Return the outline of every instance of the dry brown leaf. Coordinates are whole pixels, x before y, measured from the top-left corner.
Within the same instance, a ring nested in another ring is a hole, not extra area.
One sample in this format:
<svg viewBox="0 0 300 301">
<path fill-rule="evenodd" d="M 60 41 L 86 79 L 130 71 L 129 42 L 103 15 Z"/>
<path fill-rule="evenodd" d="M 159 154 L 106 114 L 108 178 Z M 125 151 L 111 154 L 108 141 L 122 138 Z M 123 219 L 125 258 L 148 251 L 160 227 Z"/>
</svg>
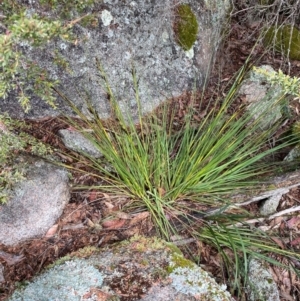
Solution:
<svg viewBox="0 0 300 301">
<path fill-rule="evenodd" d="M 107 301 L 112 300 L 114 299 L 113 295 L 112 295 L 97 288 L 92 288 L 91 287 L 90 292 L 97 297 L 97 301 Z"/>
<path fill-rule="evenodd" d="M 88 196 L 88 200 L 91 201 L 95 201 L 96 200 L 98 196 L 98 192 L 94 190 L 92 191 L 90 191 Z"/>
<path fill-rule="evenodd" d="M 3 251 L 0 251 L 0 258 L 4 260 L 5 260 L 8 265 L 12 265 L 21 261 L 26 258 L 23 256 L 25 255 L 16 255 L 7 253 Z"/>
<path fill-rule="evenodd" d="M 5 122 L 0 121 L 0 129 L 2 132 L 7 133 L 8 131 L 7 126 L 3 123 Z"/>
<path fill-rule="evenodd" d="M 282 216 L 278 216 L 280 217 L 275 217 L 275 218 L 271 220 L 269 224 L 271 228 L 275 228 L 279 227 L 281 223 L 284 219 Z"/>
<path fill-rule="evenodd" d="M 164 188 L 160 187 L 158 189 L 159 196 L 162 197 L 164 196 L 166 192 Z"/>
<path fill-rule="evenodd" d="M 292 285 L 291 282 L 290 275 L 289 271 L 284 271 L 282 274 L 282 282 L 286 288 L 287 287 L 289 289 L 290 289 Z"/>
<path fill-rule="evenodd" d="M 113 210 L 115 206 L 111 203 L 109 202 L 104 201 L 104 203 L 108 210 L 111 211 Z"/>
<path fill-rule="evenodd" d="M 170 239 L 172 242 L 184 239 L 186 237 L 179 235 L 172 235 L 170 238 Z"/>
<path fill-rule="evenodd" d="M 288 293 L 290 292 L 283 292 L 281 289 L 280 295 L 282 298 L 288 301 L 295 301 L 295 299 Z"/>
<path fill-rule="evenodd" d="M 273 227 L 264 225 L 263 226 L 259 226 L 258 229 L 264 232 L 270 231 L 269 230 Z"/>
<path fill-rule="evenodd" d="M 95 227 L 95 225 L 93 221 L 88 218 L 86 219 L 87 225 L 87 226 L 91 228 Z"/>
<path fill-rule="evenodd" d="M 131 220 L 129 224 L 130 225 L 134 225 L 143 220 L 149 217 L 150 213 L 149 215 L 149 212 L 145 211 L 147 212 L 143 212 L 139 213 L 132 219 Z"/>
<path fill-rule="evenodd" d="M 56 224 L 52 226 L 47 232 L 44 237 L 47 238 L 53 237 L 56 233 L 58 229 L 58 224 Z"/>
<path fill-rule="evenodd" d="M 120 219 L 111 219 L 113 220 L 108 220 L 103 222 L 102 225 L 102 226 L 108 230 L 114 229 L 118 229 L 122 227 L 125 223 L 127 221 Z"/>
<path fill-rule="evenodd" d="M 116 213 L 116 217 L 117 217 L 121 219 L 131 219 L 131 216 L 128 214 L 124 212 L 118 212 Z"/>
<path fill-rule="evenodd" d="M 276 237 L 272 236 L 271 239 L 283 249 L 283 250 L 286 249 L 284 244 L 283 244 L 282 240 Z"/>
<path fill-rule="evenodd" d="M 85 225 L 82 223 L 78 223 L 80 224 L 68 224 L 62 227 L 62 230 L 76 230 L 85 228 Z"/>
<path fill-rule="evenodd" d="M 292 218 L 288 220 L 286 224 L 289 229 L 297 229 L 297 228 L 300 223 L 300 216 L 293 216 Z"/>
<path fill-rule="evenodd" d="M 138 226 L 134 227 L 132 227 L 126 230 L 122 231 L 123 235 L 128 238 L 138 234 L 140 234 L 140 230 Z"/>
<path fill-rule="evenodd" d="M 111 197 L 107 194 L 106 193 L 102 193 L 103 197 L 107 200 L 111 201 Z"/>
<path fill-rule="evenodd" d="M 101 225 L 97 222 L 94 223 L 93 221 L 88 218 L 86 219 L 87 223 L 87 224 L 90 230 L 94 232 L 101 231 L 102 229 L 102 225 Z"/>
<path fill-rule="evenodd" d="M 290 245 L 293 246 L 300 245 L 300 237 L 297 238 L 290 242 Z"/>
<path fill-rule="evenodd" d="M 277 275 L 281 275 L 280 274 L 277 267 L 276 268 L 269 266 L 269 269 L 271 273 L 275 283 L 278 283 L 279 281 L 279 276 Z"/>
</svg>

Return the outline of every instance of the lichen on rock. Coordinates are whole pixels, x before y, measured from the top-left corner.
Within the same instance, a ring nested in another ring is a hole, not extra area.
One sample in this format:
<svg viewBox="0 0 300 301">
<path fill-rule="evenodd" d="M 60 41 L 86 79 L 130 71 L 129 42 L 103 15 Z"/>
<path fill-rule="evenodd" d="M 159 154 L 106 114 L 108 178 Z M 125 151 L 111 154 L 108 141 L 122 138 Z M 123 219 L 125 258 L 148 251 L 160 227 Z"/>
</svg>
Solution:
<svg viewBox="0 0 300 301">
<path fill-rule="evenodd" d="M 99 296 L 105 296 L 107 301 L 112 300 L 168 301 L 220 301 L 234 301 L 224 285 L 219 285 L 209 274 L 194 263 L 185 258 L 179 248 L 175 245 L 155 237 L 149 238 L 137 235 L 126 241 L 101 248 L 88 247 L 70 254 L 66 257 L 59 260 L 43 273 L 36 277 L 24 288 L 15 292 L 9 301 L 37 301 L 41 300 L 40 296 L 47 296 L 42 299 L 46 301 L 61 300 L 69 300 L 73 301 L 82 300 L 95 300 L 93 294 Z"/>
</svg>

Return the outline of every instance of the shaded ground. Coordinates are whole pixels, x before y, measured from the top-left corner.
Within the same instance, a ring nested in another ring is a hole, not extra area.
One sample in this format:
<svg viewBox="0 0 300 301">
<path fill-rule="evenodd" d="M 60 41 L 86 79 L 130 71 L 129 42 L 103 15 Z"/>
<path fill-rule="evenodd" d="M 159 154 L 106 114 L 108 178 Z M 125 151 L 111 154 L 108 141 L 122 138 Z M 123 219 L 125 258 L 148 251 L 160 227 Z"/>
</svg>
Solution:
<svg viewBox="0 0 300 301">
<path fill-rule="evenodd" d="M 87 192 L 73 192 L 71 201 L 66 207 L 63 214 L 57 223 L 45 237 L 28 241 L 14 247 L 0 246 L 0 261 L 4 266 L 4 274 L 5 280 L 0 289 L 0 300 L 4 300 L 12 291 L 15 286 L 15 282 L 21 282 L 29 280 L 46 266 L 61 257 L 84 246 L 101 246 L 128 238 L 135 234 L 155 235 L 155 230 L 147 213 L 137 213 L 133 215 L 129 215 L 122 212 L 122 206 L 130 200 L 120 196 L 110 196 L 106 194 L 91 191 Z M 255 32 L 257 25 L 244 22 L 242 16 L 238 15 L 232 21 L 230 33 L 217 58 L 215 67 L 203 99 L 199 97 L 195 104 L 196 112 L 194 118 L 197 123 L 204 117 L 207 109 L 205 105 L 222 93 L 225 86 L 244 63 L 257 39 Z M 280 217 L 269 221 L 267 225 L 279 230 L 282 238 L 278 243 L 284 248 L 289 248 L 299 252 L 300 242 L 300 219 L 297 215 L 293 218 L 287 219 Z M 219 280 L 223 279 L 221 262 L 217 252 L 210 247 L 201 243 L 191 242 L 186 256 L 192 255 L 201 259 L 201 267 L 209 271 Z M 65 151 L 64 147 L 57 135 L 58 130 L 67 127 L 63 120 L 56 119 L 46 119 L 36 122 L 30 122 L 32 126 L 31 132 L 37 137 Z M 296 61 L 288 63 L 281 56 L 270 53 L 263 54 L 264 49 L 260 43 L 255 48 L 252 63 L 259 59 L 260 64 L 271 64 L 276 71 L 280 68 L 285 72 L 289 70 L 291 75 L 300 77 L 300 63 Z M 300 299 L 300 281 L 287 272 L 278 268 L 273 268 L 273 273 L 281 293 L 282 300 L 293 300 L 292 296 Z M 278 211 L 300 204 L 300 189 L 295 188 L 282 198 Z M 180 120 L 185 116 L 187 105 L 190 101 L 190 95 L 185 94 L 172 102 L 177 109 L 176 117 Z M 87 174 L 74 174 L 74 183 L 92 183 L 93 179 Z M 84 165 L 83 161 L 79 160 L 71 161 L 60 152 L 61 159 L 71 164 Z M 257 205 L 251 205 L 247 209 L 254 213 L 257 211 Z M 295 102 L 295 118 L 298 118 L 298 106 Z M 236 103 L 237 107 L 243 102 L 242 98 Z M 107 216 L 115 216 L 108 220 Z"/>
</svg>

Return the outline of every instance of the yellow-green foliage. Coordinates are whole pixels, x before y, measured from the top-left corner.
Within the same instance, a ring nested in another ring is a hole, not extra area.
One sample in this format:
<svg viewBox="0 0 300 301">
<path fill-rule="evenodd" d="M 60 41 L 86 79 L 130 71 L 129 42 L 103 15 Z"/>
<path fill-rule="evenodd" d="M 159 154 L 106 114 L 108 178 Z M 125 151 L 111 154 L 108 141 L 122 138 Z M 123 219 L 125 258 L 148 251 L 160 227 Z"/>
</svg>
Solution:
<svg viewBox="0 0 300 301">
<path fill-rule="evenodd" d="M 144 252 L 150 249 L 155 250 L 165 249 L 166 247 L 166 243 L 156 237 L 153 237 L 149 238 L 137 235 L 134 235 L 129 241 L 123 242 L 127 245 L 129 245 L 133 247 L 134 249 L 139 251 L 140 252 Z"/>
<path fill-rule="evenodd" d="M 294 124 L 293 129 L 293 134 L 298 140 L 300 143 L 300 121 L 298 121 Z"/>
<path fill-rule="evenodd" d="M 31 7 L 23 2 L 27 1 L 4 0 L 0 2 L 0 13 L 4 15 L 0 20 L 0 26 L 3 30 L 0 33 L 0 73 L 0 98 L 6 98 L 11 91 L 15 91 L 18 99 L 25 111 L 28 112 L 30 108 L 30 98 L 33 93 L 55 108 L 56 95 L 53 89 L 58 83 L 51 78 L 47 70 L 41 67 L 29 59 L 19 46 L 22 43 L 31 47 L 39 47 L 42 53 L 48 42 L 56 38 L 72 41 L 72 34 L 70 30 L 73 25 L 81 21 L 90 26 L 97 26 L 97 20 L 94 15 L 85 14 L 94 4 L 95 0 L 77 0 L 73 1 L 65 0 L 61 1 L 55 0 L 40 0 L 38 5 L 34 6 L 35 13 L 29 14 L 27 9 Z M 69 71 L 66 63 L 56 55 L 53 63 L 61 65 L 64 69 Z M 48 16 L 45 12 L 51 9 L 53 17 Z"/>
<path fill-rule="evenodd" d="M 24 132 L 19 132 L 18 135 L 13 133 L 15 128 L 21 127 L 25 128 L 26 127 L 24 123 L 16 120 L 12 120 L 7 114 L 0 115 L 0 204 L 4 203 L 8 200 L 9 190 L 18 182 L 25 178 L 25 173 L 26 164 L 16 164 L 15 159 L 19 153 L 32 154 L 42 157 L 46 156 L 52 152 L 51 148 L 36 140 L 35 138 Z"/>
<path fill-rule="evenodd" d="M 253 69 L 256 73 L 264 75 L 266 80 L 273 86 L 274 85 L 279 85 L 281 89 L 283 94 L 285 95 L 289 94 L 294 96 L 299 99 L 300 99 L 300 78 L 298 77 L 292 77 L 283 73 L 279 68 L 279 72 L 273 71 L 269 71 L 263 68 L 261 68 L 253 67 Z"/>
<path fill-rule="evenodd" d="M 175 10 L 175 20 L 173 28 L 174 26 L 175 39 L 178 44 L 186 51 L 187 51 L 192 47 L 195 42 L 197 38 L 198 28 L 198 23 L 196 17 L 191 8 L 188 4 L 182 4 L 178 6 L 177 6 Z"/>
<path fill-rule="evenodd" d="M 284 25 L 279 27 L 273 26 L 267 29 L 264 39 L 264 43 L 265 47 L 273 47 L 277 51 L 287 56 L 291 59 L 296 60 L 300 60 L 300 33 L 298 29 L 293 26 L 289 25 Z"/>
<path fill-rule="evenodd" d="M 85 12 L 88 9 L 94 6 L 95 0 L 72 0 L 74 1 L 66 0 L 40 0 L 40 4 L 41 4 L 46 7 L 57 12 L 60 18 L 65 19 L 70 19 L 74 13 L 78 13 L 81 14 Z"/>
</svg>

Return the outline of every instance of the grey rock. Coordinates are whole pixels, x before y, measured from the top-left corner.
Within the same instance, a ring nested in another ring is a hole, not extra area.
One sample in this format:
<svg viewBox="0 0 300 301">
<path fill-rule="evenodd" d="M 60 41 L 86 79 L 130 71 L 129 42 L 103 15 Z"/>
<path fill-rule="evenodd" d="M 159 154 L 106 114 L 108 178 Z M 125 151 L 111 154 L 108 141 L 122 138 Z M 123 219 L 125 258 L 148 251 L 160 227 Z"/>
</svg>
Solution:
<svg viewBox="0 0 300 301">
<path fill-rule="evenodd" d="M 249 275 L 248 273 L 250 283 L 247 287 L 248 296 L 250 301 L 264 300 L 265 301 L 279 301 L 280 299 L 279 292 L 276 284 L 269 270 L 268 269 L 268 265 L 264 264 L 257 260 L 252 259 L 249 264 Z"/>
<path fill-rule="evenodd" d="M 82 296 L 90 293 L 88 300 L 100 300 L 95 298 L 97 294 L 108 294 L 111 298 L 103 300 L 120 300 L 121 296 L 132 296 L 131 300 L 150 301 L 176 300 L 201 301 L 234 300 L 226 290 L 226 286 L 219 285 L 202 269 L 184 257 L 178 248 L 157 238 L 148 238 L 137 236 L 128 241 L 124 242 L 102 249 L 94 249 L 91 253 L 91 248 L 84 249 L 79 252 L 81 259 L 68 257 L 60 260 L 57 265 L 47 270 L 42 274 L 34 279 L 28 286 L 15 292 L 9 301 L 41 301 L 68 300 L 73 301 L 82 300 Z"/>
<path fill-rule="evenodd" d="M 103 275 L 94 267 L 90 265 L 86 261 L 75 259 L 74 260 L 65 262 L 64 264 L 56 266 L 47 272 L 37 277 L 33 282 L 28 285 L 24 291 L 16 291 L 9 300 L 20 301 L 44 301 L 48 300 L 55 301 L 66 300 L 70 301 L 89 300 L 96 300 L 98 299 L 83 298 L 89 291 L 90 287 L 98 287 L 102 285 L 103 281 Z"/>
<path fill-rule="evenodd" d="M 295 147 L 287 154 L 287 155 L 284 159 L 284 161 L 290 162 L 295 160 L 299 160 L 300 156 L 300 147 L 299 145 Z"/>
<path fill-rule="evenodd" d="M 0 263 L 0 283 L 1 283 L 5 282 L 4 273 L 3 275 L 4 270 L 4 266 Z"/>
<path fill-rule="evenodd" d="M 90 156 L 95 158 L 99 158 L 103 156 L 99 150 L 93 145 L 91 141 L 84 137 L 83 135 L 76 131 L 65 129 L 59 131 L 59 134 L 62 138 L 64 144 L 68 149 L 81 153 L 86 154 Z"/>
<path fill-rule="evenodd" d="M 63 169 L 46 162 L 42 160 L 38 160 L 30 157 L 26 157 L 29 166 L 26 172 L 26 179 L 18 183 L 11 192 L 10 198 L 7 203 L 1 206 L 0 215 L 0 243 L 7 245 L 13 245 L 25 240 L 44 235 L 60 216 L 69 199 L 68 173 Z"/>
<path fill-rule="evenodd" d="M 53 79 L 60 80 L 62 90 L 83 112 L 87 113 L 83 95 L 87 91 L 90 99 L 102 119 L 110 116 L 110 110 L 107 99 L 107 95 L 103 88 L 99 86 L 99 73 L 96 67 L 95 58 L 99 59 L 106 73 L 116 98 L 119 102 L 122 111 L 131 114 L 136 115 L 137 107 L 132 76 L 132 66 L 136 71 L 142 112 L 149 112 L 165 99 L 178 96 L 185 90 L 190 90 L 196 85 L 201 87 L 209 73 L 212 61 L 220 42 L 220 36 L 225 23 L 230 1 L 206 1 L 201 3 L 197 0 L 187 0 L 197 18 L 198 24 L 198 33 L 196 41 L 191 49 L 186 52 L 176 43 L 173 27 L 175 13 L 173 0 L 150 0 L 122 1 L 110 0 L 90 8 L 97 17 L 100 25 L 96 28 L 86 28 L 78 24 L 74 28 L 73 32 L 79 42 L 75 45 L 61 40 L 51 41 L 44 49 L 35 49 L 24 42 L 21 46 L 28 59 L 34 60 L 37 64 L 48 71 Z M 58 98 L 59 111 L 55 111 L 33 95 L 31 99 L 32 109 L 28 114 L 24 113 L 16 100 L 16 96 L 12 93 L 8 98 L 0 101 L 0 112 L 8 111 L 12 117 L 25 118 L 34 118 L 65 113 L 70 114 L 71 110 Z M 70 72 L 66 72 L 53 63 L 53 53 L 57 52 L 69 65 Z M 30 12 L 41 10 L 32 3 L 30 8 Z"/>
<path fill-rule="evenodd" d="M 254 119 L 259 120 L 260 126 L 262 130 L 269 128 L 271 126 L 282 117 L 281 110 L 281 106 L 276 103 L 282 92 L 279 86 L 271 86 L 267 81 L 265 76 L 254 71 L 250 71 L 248 78 L 244 80 L 239 90 L 239 94 L 245 95 L 245 99 L 248 104 L 247 110 L 253 115 Z M 260 66 L 270 72 L 275 70 L 271 66 L 267 65 Z M 260 118 L 263 112 L 267 112 L 265 111 L 269 111 L 267 118 Z"/>
<path fill-rule="evenodd" d="M 276 212 L 278 206 L 281 199 L 283 195 L 284 194 L 289 192 L 289 189 L 285 189 L 283 188 L 279 190 L 277 190 L 277 193 L 275 193 L 266 200 L 264 201 L 263 202 L 259 209 L 261 215 L 264 216 L 268 216 Z"/>
</svg>

